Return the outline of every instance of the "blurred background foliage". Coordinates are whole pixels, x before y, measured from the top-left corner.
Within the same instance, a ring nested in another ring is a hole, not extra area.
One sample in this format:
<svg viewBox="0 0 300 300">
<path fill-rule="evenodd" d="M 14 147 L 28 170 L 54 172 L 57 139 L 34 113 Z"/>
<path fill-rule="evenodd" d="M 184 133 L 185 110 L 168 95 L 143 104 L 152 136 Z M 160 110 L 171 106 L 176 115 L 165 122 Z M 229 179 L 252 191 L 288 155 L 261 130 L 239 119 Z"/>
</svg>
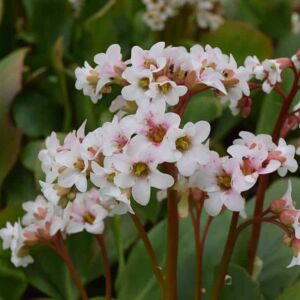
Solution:
<svg viewBox="0 0 300 300">
<path fill-rule="evenodd" d="M 291 16 L 297 5 L 293 0 L 224 0 L 224 24 L 215 31 L 199 30 L 193 22 L 192 16 L 184 10 L 175 18 L 168 20 L 165 30 L 153 33 L 143 20 L 144 6 L 140 0 L 85 0 L 79 11 L 75 11 L 68 0 L 0 0 L 0 207 L 0 228 L 8 221 L 14 221 L 21 217 L 21 203 L 35 198 L 39 191 L 38 180 L 43 178 L 37 157 L 38 152 L 44 145 L 44 140 L 53 130 L 63 134 L 79 126 L 87 118 L 87 130 L 92 130 L 112 117 L 107 108 L 119 91 L 115 91 L 95 105 L 74 88 L 74 68 L 87 60 L 92 63 L 94 54 L 105 51 L 111 43 L 119 43 L 123 50 L 124 58 L 128 58 L 132 46 L 137 44 L 146 49 L 156 41 L 164 40 L 167 44 L 189 46 L 199 43 L 220 47 L 225 53 L 232 53 L 240 64 L 247 55 L 257 55 L 260 59 L 293 55 L 300 46 L 300 34 L 292 31 Z M 266 228 L 263 238 L 265 242 L 258 252 L 264 266 L 255 283 L 243 269 L 246 257 L 246 237 L 240 243 L 230 270 L 235 285 L 226 287 L 221 299 L 245 299 L 288 300 L 300 295 L 299 269 L 285 270 L 291 255 L 288 249 L 279 245 L 280 234 L 272 228 Z M 25 270 L 16 269 L 9 263 L 9 253 L 0 249 L 0 299 L 5 300 L 42 298 L 64 300 L 76 299 L 77 295 L 71 279 L 58 257 L 45 248 L 37 248 L 34 256 L 36 263 Z M 129 217 L 122 217 L 107 225 L 107 236 L 115 281 L 115 298 L 123 300 L 133 299 L 146 300 L 158 299 L 157 286 L 141 243 L 137 241 L 137 235 Z M 212 147 L 223 154 L 227 146 L 241 129 L 267 133 L 271 132 L 280 108 L 280 100 L 274 93 L 267 96 L 259 92 L 254 92 L 252 112 L 249 118 L 233 117 L 228 109 L 224 108 L 212 94 L 206 93 L 194 97 L 189 105 L 183 121 L 209 120 L 213 127 L 211 143 Z M 87 285 L 90 295 L 98 295 L 103 293 L 102 265 L 95 245 L 91 237 L 85 234 L 79 234 L 69 239 L 68 244 L 80 274 Z M 193 299 L 194 267 L 194 246 L 190 221 L 188 217 L 181 224 L 181 230 L 179 266 L 180 299 Z M 150 234 L 162 264 L 164 260 L 165 234 L 164 205 L 153 199 L 147 208 L 137 207 L 147 227 L 152 229 Z M 214 270 L 220 256 L 227 231 L 228 215 L 224 214 L 214 222 L 208 242 L 205 260 L 205 281 L 208 291 Z M 285 190 L 287 179 L 277 181 L 274 177 L 274 182 L 268 192 L 268 200 L 277 197 Z M 300 180 L 294 177 L 295 194 L 300 201 Z M 284 88 L 288 89 L 291 75 L 286 73 Z M 297 134 L 290 138 L 296 142 Z"/>
</svg>

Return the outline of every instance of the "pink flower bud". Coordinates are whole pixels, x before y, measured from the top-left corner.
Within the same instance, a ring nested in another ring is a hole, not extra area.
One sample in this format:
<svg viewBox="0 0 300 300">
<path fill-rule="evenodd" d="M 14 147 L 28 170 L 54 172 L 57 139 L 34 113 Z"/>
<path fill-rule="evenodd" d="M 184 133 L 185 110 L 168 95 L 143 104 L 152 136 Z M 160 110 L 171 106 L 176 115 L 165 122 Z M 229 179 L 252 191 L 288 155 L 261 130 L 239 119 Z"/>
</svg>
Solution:
<svg viewBox="0 0 300 300">
<path fill-rule="evenodd" d="M 295 210 L 285 210 L 281 212 L 279 216 L 280 220 L 284 225 L 288 226 L 292 226 L 294 222 L 298 212 Z"/>
<path fill-rule="evenodd" d="M 278 199 L 277 199 L 273 201 L 272 202 L 270 206 L 270 209 L 272 213 L 276 214 L 280 214 L 285 209 L 287 205 L 287 201 L 284 199 L 280 198 Z"/>
<path fill-rule="evenodd" d="M 279 58 L 275 60 L 280 64 L 280 68 L 283 70 L 287 68 L 291 68 L 292 67 L 292 63 L 291 59 L 287 58 Z"/>
</svg>

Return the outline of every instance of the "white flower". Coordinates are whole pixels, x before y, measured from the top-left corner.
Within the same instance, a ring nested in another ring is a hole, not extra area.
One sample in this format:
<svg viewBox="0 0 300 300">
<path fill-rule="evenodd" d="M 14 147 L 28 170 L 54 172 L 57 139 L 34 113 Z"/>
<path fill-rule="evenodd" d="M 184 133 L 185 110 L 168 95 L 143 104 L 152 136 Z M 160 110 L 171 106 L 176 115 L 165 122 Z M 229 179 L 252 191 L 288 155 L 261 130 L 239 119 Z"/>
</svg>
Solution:
<svg viewBox="0 0 300 300">
<path fill-rule="evenodd" d="M 120 77 L 122 73 L 126 66 L 122 60 L 122 57 L 120 45 L 116 44 L 113 44 L 107 49 L 106 53 L 100 53 L 96 55 L 95 54 L 94 61 L 98 66 L 99 72 L 100 70 L 101 77 L 106 78 L 113 78 L 118 76 Z"/>
<path fill-rule="evenodd" d="M 77 67 L 75 71 L 76 81 L 75 86 L 77 90 L 83 90 L 84 95 L 89 96 L 94 103 L 95 103 L 102 98 L 101 90 L 110 82 L 110 78 L 104 77 L 105 78 L 100 77 L 100 72 L 98 68 L 93 68 L 86 62 L 85 62 L 83 67 Z"/>
<path fill-rule="evenodd" d="M 283 177 L 287 174 L 287 170 L 293 173 L 298 169 L 298 164 L 295 158 L 295 147 L 292 145 L 287 145 L 284 139 L 280 138 L 276 149 L 274 153 L 280 152 L 278 153 L 278 157 L 277 159 L 281 162 L 281 166 L 278 170 L 278 174 Z"/>
<path fill-rule="evenodd" d="M 142 205 L 146 205 L 150 199 L 150 194 L 151 186 L 160 189 L 165 189 L 170 187 L 173 185 L 174 181 L 173 177 L 167 174 L 162 173 L 157 169 L 158 163 L 158 158 L 154 151 L 150 151 L 144 143 L 141 143 L 139 139 L 133 138 L 130 143 L 126 152 L 126 153 L 115 155 L 113 158 L 114 166 L 120 173 L 115 176 L 114 180 L 115 184 L 121 188 L 132 188 L 132 195 L 135 201 Z"/>
<path fill-rule="evenodd" d="M 252 187 L 244 179 L 244 178 L 239 167 L 239 163 L 236 159 L 227 157 L 219 158 L 218 154 L 212 151 L 209 163 L 200 167 L 191 180 L 191 182 L 197 185 L 203 191 L 207 192 L 208 196 L 204 203 L 204 207 L 209 215 L 214 216 L 218 215 L 224 206 L 233 211 L 244 212 L 245 205 L 245 201 L 240 193 Z"/>
<path fill-rule="evenodd" d="M 8 222 L 7 221 L 6 228 L 2 228 L 0 231 L 0 237 L 3 241 L 3 248 L 6 249 L 10 249 L 11 251 L 11 262 L 17 267 L 21 267 L 19 266 L 25 267 L 29 264 L 33 262 L 33 258 L 28 254 L 28 249 L 26 245 L 24 243 L 26 239 L 25 238 L 23 234 L 23 230 L 19 222 L 17 222 L 13 225 L 12 225 Z"/>
<path fill-rule="evenodd" d="M 152 72 L 150 70 L 144 69 L 140 70 L 132 67 L 126 69 L 123 73 L 123 78 L 127 80 L 129 84 L 123 88 L 121 92 L 124 99 L 131 101 L 136 101 L 137 105 L 142 104 L 146 102 L 149 98 L 149 93 L 150 83 L 152 82 L 153 78 Z"/>
<path fill-rule="evenodd" d="M 262 88 L 264 92 L 269 93 L 273 90 L 273 88 L 276 84 L 277 83 L 282 81 L 281 77 L 281 73 L 282 71 L 280 67 L 280 65 L 276 60 L 272 59 L 267 59 L 262 62 L 263 69 L 264 67 L 264 71 L 267 75 L 267 79 L 264 82 Z"/>
<path fill-rule="evenodd" d="M 108 122 L 104 123 L 102 127 L 103 137 L 103 154 L 106 156 L 110 156 L 116 153 L 119 153 L 124 150 L 129 142 L 131 137 L 134 132 L 134 128 L 132 128 L 128 126 L 124 119 L 118 120 L 117 116 L 115 116 L 112 121 L 113 122 Z"/>
<path fill-rule="evenodd" d="M 205 121 L 200 121 L 196 123 L 189 122 L 181 129 L 176 129 L 172 130 L 168 136 L 171 148 L 176 158 L 177 162 L 177 167 L 180 173 L 185 176 L 189 176 L 193 174 L 197 167 L 197 164 L 204 164 L 208 162 L 209 158 L 209 151 L 208 147 L 202 144 L 208 137 L 210 132 L 210 124 Z"/>
<path fill-rule="evenodd" d="M 46 175 L 46 182 L 48 183 L 52 183 L 57 177 L 59 173 L 59 171 L 60 165 L 56 162 L 55 157 L 56 159 L 56 155 L 61 148 L 59 141 L 56 135 L 56 133 L 52 132 L 50 136 L 46 138 L 45 144 L 46 148 L 46 149 L 41 150 L 38 155 L 38 157 L 41 162 L 41 167 L 43 171 Z"/>
<path fill-rule="evenodd" d="M 41 196 L 37 196 L 36 201 L 31 201 L 25 202 L 22 206 L 26 213 L 23 217 L 22 220 L 23 225 L 30 225 L 35 224 L 36 226 L 35 230 L 38 232 L 42 230 L 46 233 L 45 235 L 53 236 L 59 231 L 64 229 L 64 223 L 62 219 L 63 210 L 59 207 L 50 202 L 48 202 Z"/>
<path fill-rule="evenodd" d="M 165 76 L 161 76 L 154 82 L 150 83 L 149 90 L 150 88 L 149 95 L 154 100 L 163 100 L 168 104 L 171 106 L 178 104 L 179 100 L 179 98 L 187 93 L 187 87 L 182 85 L 178 85 L 167 77 Z"/>
<path fill-rule="evenodd" d="M 264 72 L 264 68 L 256 56 L 247 56 L 245 60 L 245 67 L 249 73 L 249 75 L 253 76 L 257 79 L 262 80 L 264 79 L 266 75 Z"/>
<path fill-rule="evenodd" d="M 22 228 L 19 222 L 14 223 L 13 225 L 9 222 L 7 222 L 5 228 L 0 229 L 0 236 L 3 241 L 3 249 L 10 249 L 12 250 L 17 248 L 18 244 L 17 242 L 20 235 L 22 231 Z"/>
<path fill-rule="evenodd" d="M 92 166 L 92 171 L 90 175 L 90 178 L 93 184 L 98 187 L 103 188 L 114 188 L 115 186 L 114 182 L 114 178 L 117 172 L 113 165 L 111 157 L 107 157 L 104 159 L 104 163 L 103 167 L 98 164 L 99 163 L 93 162 L 92 161 L 91 168 Z"/>
<path fill-rule="evenodd" d="M 178 129 L 180 124 L 180 119 L 179 115 L 171 112 L 165 114 L 165 102 L 157 102 L 152 102 L 146 105 L 139 107 L 135 115 L 128 116 L 123 119 L 124 123 L 126 123 L 128 128 L 131 128 L 131 131 L 135 131 L 135 133 L 139 135 L 135 138 L 140 140 L 140 144 L 148 144 L 148 146 L 152 148 L 152 151 L 157 152 L 158 157 L 161 162 L 173 162 L 177 160 L 171 148 L 168 136 L 173 129 Z"/>
<path fill-rule="evenodd" d="M 151 47 L 150 50 L 144 50 L 138 46 L 134 46 L 132 49 L 131 54 L 131 63 L 135 70 L 139 69 L 142 70 L 148 70 L 152 72 L 157 72 L 163 69 L 166 65 L 167 61 L 164 55 L 165 43 L 163 42 L 158 42 Z M 126 76 L 125 79 L 127 79 Z"/>
<path fill-rule="evenodd" d="M 58 184 L 63 187 L 69 188 L 75 185 L 77 189 L 81 192 L 85 192 L 87 188 L 87 180 L 86 175 L 89 165 L 88 159 L 88 155 L 80 143 L 75 143 L 70 150 L 64 151 L 57 154 L 57 161 L 61 164 L 63 168 L 61 172 L 58 177 Z"/>
<path fill-rule="evenodd" d="M 97 199 L 93 199 L 86 194 L 78 194 L 74 201 L 69 203 L 64 211 L 64 220 L 66 224 L 65 230 L 69 234 L 77 233 L 85 230 L 88 232 L 95 234 L 101 234 L 104 229 L 104 220 L 108 213 L 106 209 L 98 203 Z"/>
</svg>

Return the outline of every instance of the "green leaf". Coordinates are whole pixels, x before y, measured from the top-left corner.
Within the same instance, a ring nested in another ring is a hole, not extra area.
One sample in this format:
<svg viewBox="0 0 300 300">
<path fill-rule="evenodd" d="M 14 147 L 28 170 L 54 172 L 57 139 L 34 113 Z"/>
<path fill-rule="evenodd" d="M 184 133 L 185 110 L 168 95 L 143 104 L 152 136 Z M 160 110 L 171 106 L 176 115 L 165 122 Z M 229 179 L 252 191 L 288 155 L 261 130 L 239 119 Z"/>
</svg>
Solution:
<svg viewBox="0 0 300 300">
<path fill-rule="evenodd" d="M 0 148 L 0 189 L 3 181 L 17 160 L 21 141 L 21 132 L 11 125 L 8 113 L 9 107 L 12 101 L 22 87 L 21 83 L 24 59 L 28 49 L 23 48 L 12 53 L 0 61 L 0 79 L 1 77 L 0 86 L 0 126 L 1 130 L 0 137 L 0 141 L 5 141 Z"/>
<path fill-rule="evenodd" d="M 63 36 L 68 45 L 68 43 L 70 36 L 70 28 L 72 20 L 70 7 L 67 0 L 23 0 L 24 7 L 29 25 L 28 31 L 32 34 L 39 50 L 34 59 L 37 60 L 45 61 L 45 57 L 48 58 L 55 42 L 59 36 Z"/>
<path fill-rule="evenodd" d="M 26 144 L 23 148 L 21 154 L 21 161 L 24 167 L 33 172 L 35 172 L 40 164 L 40 162 L 38 158 L 38 153 L 45 147 L 44 140 L 38 140 L 36 141 L 31 141 Z"/>
<path fill-rule="evenodd" d="M 3 0 L 0 0 L 0 25 L 2 23 L 2 19 L 4 11 L 4 5 Z"/>
<path fill-rule="evenodd" d="M 159 299 L 159 294 L 158 283 L 153 275 L 149 259 L 145 251 L 142 241 L 139 241 L 130 253 L 127 263 L 122 273 L 119 274 L 117 281 L 117 285 L 119 288 L 118 300 L 129 300 L 127 299 L 138 300 Z M 166 223 L 162 222 L 155 226 L 148 235 L 156 252 L 158 261 L 162 265 L 164 262 L 165 248 L 166 246 L 164 236 L 166 228 Z M 135 278 L 134 283 L 132 282 L 132 278 Z"/>
<path fill-rule="evenodd" d="M 263 300 L 263 297 L 260 291 L 259 285 L 253 281 L 245 269 L 239 266 L 233 264 L 229 266 L 228 274 L 231 278 L 230 279 L 231 284 L 227 285 L 225 284 L 223 291 L 222 290 L 221 300 L 240 300 L 242 294 L 243 300 Z"/>
<path fill-rule="evenodd" d="M 204 33 L 200 40 L 201 44 L 209 44 L 212 46 L 220 47 L 224 53 L 231 53 L 240 65 L 244 61 L 247 55 L 256 55 L 258 58 L 263 59 L 272 56 L 273 50 L 271 40 L 267 36 L 260 32 L 250 25 L 246 23 L 239 21 L 230 20 L 225 22 L 220 28 L 214 31 L 208 33 Z"/>
<path fill-rule="evenodd" d="M 299 44 L 300 37 L 300 33 L 296 34 L 292 34 L 286 35 L 280 39 L 276 50 L 276 57 L 290 57 L 296 53 L 299 49 L 300 45 Z"/>
<path fill-rule="evenodd" d="M 189 103 L 185 111 L 183 119 L 183 123 L 185 123 L 189 121 L 194 122 L 196 122 L 200 120 L 212 121 L 221 116 L 222 114 L 222 104 L 221 104 L 219 99 L 213 96 L 199 94 L 195 96 L 194 96 Z"/>
<path fill-rule="evenodd" d="M 4 180 L 14 165 L 17 160 L 20 149 L 21 143 L 21 138 L 22 136 L 20 131 L 11 125 L 8 115 L 0 116 L 0 126 L 1 130 L 0 135 L 0 141 L 6 141 L 1 143 L 0 154 L 0 190 Z"/>
<path fill-rule="evenodd" d="M 292 286 L 284 291 L 277 299 L 278 300 L 294 300 L 299 298 L 300 294 L 300 282 L 298 281 Z"/>
<path fill-rule="evenodd" d="M 223 113 L 221 118 L 218 121 L 216 127 L 214 131 L 213 136 L 216 139 L 220 139 L 220 140 L 224 137 L 241 121 L 241 115 L 233 116 L 229 108 L 226 108 Z"/>
<path fill-rule="evenodd" d="M 0 86 L 0 115 L 1 119 L 6 111 L 8 110 L 10 105 L 12 101 L 21 89 L 22 85 L 22 74 L 24 66 L 24 62 L 25 56 L 28 50 L 25 48 L 17 50 L 4 58 L 0 62 L 0 79 L 1 77 Z"/>
<path fill-rule="evenodd" d="M 62 121 L 57 117 L 61 115 L 61 109 L 59 105 L 52 99 L 34 91 L 30 91 L 22 94 L 18 96 L 15 103 L 13 107 L 13 115 L 18 128 L 19 128 L 27 135 L 33 137 L 45 136 L 49 135 L 52 131 L 56 131 L 60 129 L 62 125 Z"/>
<path fill-rule="evenodd" d="M 4 183 L 3 190 L 3 194 L 4 198 L 7 203 L 14 203 L 18 202 L 21 203 L 27 201 L 32 201 L 35 199 L 37 191 L 35 183 L 33 174 L 26 169 L 18 162 L 13 169 L 7 177 Z"/>
<path fill-rule="evenodd" d="M 44 293 L 53 298 L 57 300 L 72 300 L 77 299 L 78 292 L 65 266 L 60 257 L 57 256 L 50 248 L 46 247 L 41 247 L 37 246 L 37 248 L 32 250 L 32 254 L 34 258 L 34 263 L 28 266 L 25 270 L 26 277 L 28 278 L 29 283 Z"/>
<path fill-rule="evenodd" d="M 257 0 L 247 0 L 252 10 L 259 19 L 259 28 L 264 32 L 273 38 L 282 36 L 286 35 L 290 32 L 291 28 L 291 18 L 292 4 L 292 0 L 263 0 L 265 1 Z M 245 0 L 239 0 L 241 2 Z M 280 22 L 277 21 L 280 20 Z"/>
<path fill-rule="evenodd" d="M 22 270 L 16 268 L 11 264 L 7 258 L 0 256 L 0 299 L 17 300 L 21 299 L 22 295 L 25 290 L 27 286 L 27 281 L 25 276 Z"/>
<path fill-rule="evenodd" d="M 13 223 L 19 220 L 23 215 L 24 213 L 21 204 L 17 203 L 13 204 L 8 205 L 6 208 L 5 208 L 0 211 L 0 228 L 5 227 L 7 222 L 9 222 Z"/>
</svg>

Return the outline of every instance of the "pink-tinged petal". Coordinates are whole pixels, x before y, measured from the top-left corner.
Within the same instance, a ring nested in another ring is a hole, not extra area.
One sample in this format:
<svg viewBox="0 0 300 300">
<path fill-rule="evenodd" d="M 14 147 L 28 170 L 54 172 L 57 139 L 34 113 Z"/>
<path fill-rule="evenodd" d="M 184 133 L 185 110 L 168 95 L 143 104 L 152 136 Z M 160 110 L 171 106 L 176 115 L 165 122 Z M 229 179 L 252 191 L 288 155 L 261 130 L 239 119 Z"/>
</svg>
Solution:
<svg viewBox="0 0 300 300">
<path fill-rule="evenodd" d="M 78 190 L 83 193 L 86 192 L 87 188 L 87 180 L 85 175 L 84 174 L 80 174 L 79 173 L 78 178 L 75 184 L 75 185 Z"/>
<path fill-rule="evenodd" d="M 230 210 L 232 211 L 236 211 L 238 212 L 244 210 L 245 206 L 245 199 L 238 193 L 232 190 L 230 191 L 223 192 L 222 196 L 224 205 Z"/>
<path fill-rule="evenodd" d="M 124 99 L 129 100 L 138 100 L 134 98 L 136 98 L 136 93 L 137 87 L 136 87 L 133 85 L 129 85 L 124 87 L 123 88 L 121 92 L 121 93 L 124 98 Z"/>
<path fill-rule="evenodd" d="M 205 121 L 200 121 L 195 124 L 196 131 L 196 135 L 194 137 L 197 143 L 201 143 L 207 139 L 210 133 L 211 127 L 209 123 Z"/>
<path fill-rule="evenodd" d="M 236 144 L 237 145 L 233 145 L 229 147 L 228 146 L 227 152 L 233 157 L 238 158 L 242 158 L 244 156 L 248 156 L 249 152 L 249 148 L 244 145 L 240 145 Z"/>
<path fill-rule="evenodd" d="M 112 157 L 112 163 L 114 167 L 114 168 L 123 173 L 130 173 L 131 167 L 131 162 L 129 158 L 124 154 L 117 154 Z"/>
<path fill-rule="evenodd" d="M 153 45 L 149 51 L 150 56 L 153 57 L 157 57 L 161 55 L 163 50 L 164 50 L 165 46 L 165 42 L 157 42 L 157 43 Z"/>
<path fill-rule="evenodd" d="M 188 155 L 192 158 L 199 163 L 203 165 L 209 162 L 210 156 L 210 152 L 209 148 L 201 144 L 199 145 L 197 145 L 191 149 L 190 153 Z"/>
<path fill-rule="evenodd" d="M 131 62 L 133 66 L 137 66 L 143 64 L 144 60 L 144 50 L 142 48 L 138 46 L 134 46 L 131 51 Z"/>
<path fill-rule="evenodd" d="M 173 177 L 167 174 L 165 174 L 157 170 L 155 170 L 151 173 L 150 178 L 150 185 L 158 189 L 166 189 L 170 187 L 174 184 L 174 180 Z"/>
<path fill-rule="evenodd" d="M 135 183 L 135 182 L 134 178 L 130 175 L 125 174 L 121 173 L 122 174 L 117 174 L 114 179 L 114 183 L 121 188 L 127 188 L 132 187 Z"/>
<path fill-rule="evenodd" d="M 58 184 L 63 187 L 68 187 L 66 188 L 72 187 L 77 180 L 77 176 L 79 175 L 79 172 L 75 170 L 71 169 L 66 169 L 59 175 L 58 180 Z"/>
<path fill-rule="evenodd" d="M 101 222 L 95 222 L 94 224 L 90 225 L 91 224 L 86 224 L 86 231 L 93 234 L 100 234 L 102 233 L 104 229 L 104 225 L 103 221 L 99 221 Z"/>
<path fill-rule="evenodd" d="M 83 223 L 76 222 L 70 221 L 67 226 L 66 228 L 66 232 L 70 234 L 75 233 L 77 233 L 83 231 L 84 227 Z"/>
<path fill-rule="evenodd" d="M 151 189 L 149 182 L 148 182 L 145 180 L 137 180 L 135 184 L 133 185 L 132 190 L 132 195 L 135 201 L 140 204 L 145 206 L 146 205 L 147 205 L 150 199 L 150 195 Z"/>
<path fill-rule="evenodd" d="M 268 174 L 273 172 L 277 170 L 281 165 L 281 163 L 277 160 L 271 160 L 266 167 L 261 169 L 260 171 L 259 169 L 259 174 Z"/>
<path fill-rule="evenodd" d="M 204 205 L 204 207 L 206 211 L 209 215 L 214 217 L 215 216 L 219 215 L 220 211 L 221 212 L 223 204 L 221 200 L 221 196 L 219 192 L 215 192 L 217 193 L 211 193 L 209 194 L 209 198 L 205 200 Z"/>
<path fill-rule="evenodd" d="M 181 175 L 182 174 L 184 176 L 191 176 L 195 171 L 198 165 L 196 161 L 190 158 L 190 157 L 186 155 L 182 157 L 181 158 L 177 163 L 177 167 Z"/>
</svg>

